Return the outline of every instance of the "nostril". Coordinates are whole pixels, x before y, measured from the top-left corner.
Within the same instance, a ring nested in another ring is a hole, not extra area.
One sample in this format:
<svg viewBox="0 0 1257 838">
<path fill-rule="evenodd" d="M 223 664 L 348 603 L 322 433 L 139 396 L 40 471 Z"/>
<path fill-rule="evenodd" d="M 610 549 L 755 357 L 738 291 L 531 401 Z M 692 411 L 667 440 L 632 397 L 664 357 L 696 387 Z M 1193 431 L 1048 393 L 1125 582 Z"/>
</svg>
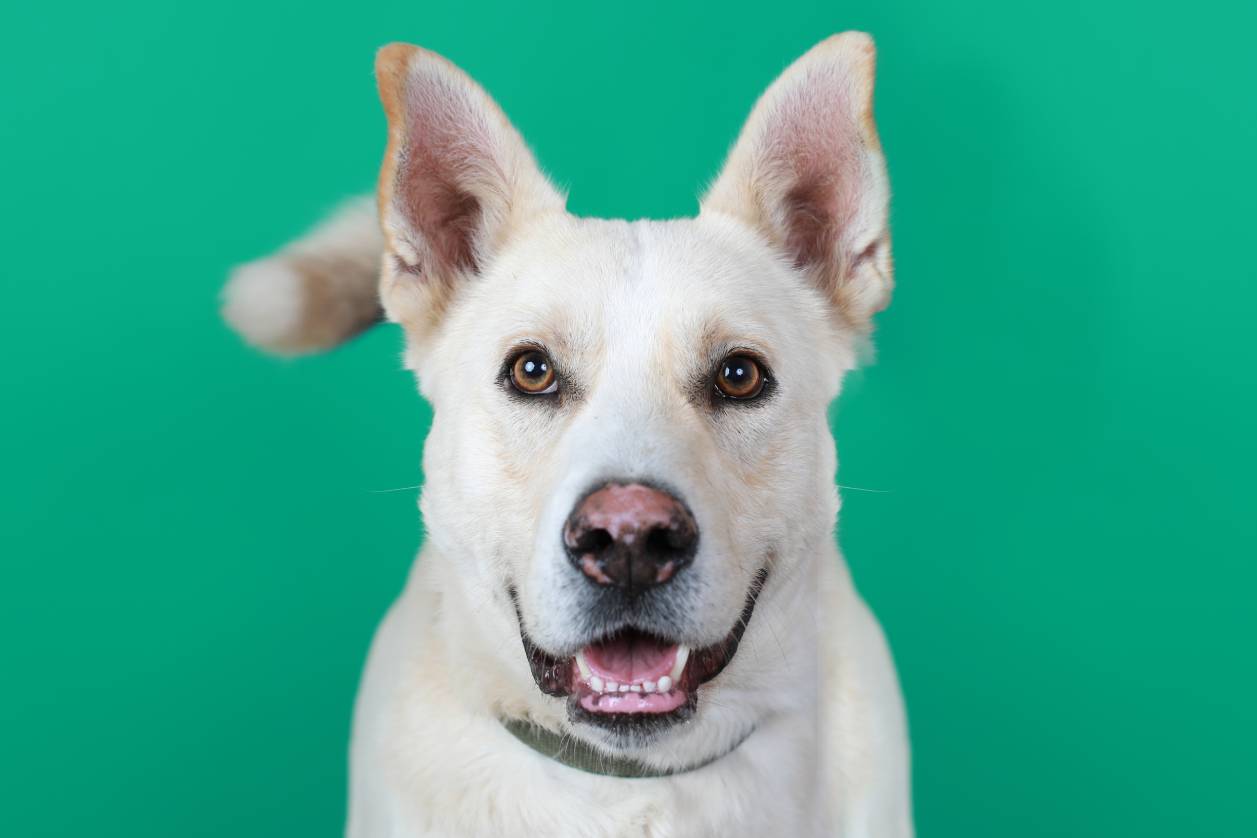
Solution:
<svg viewBox="0 0 1257 838">
<path fill-rule="evenodd" d="M 615 541 L 607 529 L 589 529 L 577 537 L 574 548 L 583 553 L 601 554 L 611 547 Z"/>
<path fill-rule="evenodd" d="M 646 542 L 646 551 L 650 554 L 663 558 L 679 557 L 685 553 L 690 546 L 691 540 L 679 528 L 669 527 L 658 527 L 649 532 Z"/>
</svg>

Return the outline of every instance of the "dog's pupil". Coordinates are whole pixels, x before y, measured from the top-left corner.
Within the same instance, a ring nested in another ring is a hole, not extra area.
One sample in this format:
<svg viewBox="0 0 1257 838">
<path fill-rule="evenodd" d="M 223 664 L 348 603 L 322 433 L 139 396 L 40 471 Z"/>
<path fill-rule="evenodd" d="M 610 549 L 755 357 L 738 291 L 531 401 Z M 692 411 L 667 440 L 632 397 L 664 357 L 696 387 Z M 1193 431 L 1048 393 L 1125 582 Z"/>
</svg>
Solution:
<svg viewBox="0 0 1257 838">
<path fill-rule="evenodd" d="M 523 366 L 524 374 L 530 377 L 535 378 L 544 376 L 547 366 L 543 360 L 534 357 L 530 357 L 524 360 Z"/>
<path fill-rule="evenodd" d="M 750 374 L 745 364 L 736 362 L 725 366 L 724 377 L 727 382 L 732 385 L 737 386 L 743 385 L 750 378 Z"/>
</svg>

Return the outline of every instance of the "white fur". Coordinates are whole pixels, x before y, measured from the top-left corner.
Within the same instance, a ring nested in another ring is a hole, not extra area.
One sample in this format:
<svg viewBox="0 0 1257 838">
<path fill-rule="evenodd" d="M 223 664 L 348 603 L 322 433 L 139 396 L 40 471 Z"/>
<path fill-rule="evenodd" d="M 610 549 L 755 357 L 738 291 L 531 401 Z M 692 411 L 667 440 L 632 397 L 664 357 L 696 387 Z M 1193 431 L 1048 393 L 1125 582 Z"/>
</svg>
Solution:
<svg viewBox="0 0 1257 838">
<path fill-rule="evenodd" d="M 835 545 L 837 455 L 826 415 L 875 311 L 891 291 L 886 180 L 871 120 L 872 46 L 865 35 L 830 39 L 799 61 L 765 94 L 698 218 L 627 223 L 569 216 L 503 115 L 469 78 L 437 56 L 409 47 L 386 47 L 376 68 L 390 119 L 390 150 L 381 182 L 386 234 L 379 288 L 385 313 L 407 333 L 406 361 L 435 410 L 424 454 L 422 508 L 429 536 L 408 583 L 376 635 L 355 710 L 348 836 L 585 836 L 595 838 L 789 835 L 895 838 L 912 835 L 906 726 L 895 672 L 879 626 L 856 592 Z M 684 495 L 703 533 L 694 563 L 671 583 L 684 603 L 672 630 L 691 647 L 715 643 L 730 630 L 758 569 L 771 571 L 737 655 L 719 676 L 700 689 L 697 715 L 655 741 L 629 745 L 567 718 L 563 701 L 540 693 L 529 671 L 507 586 L 516 589 L 524 626 L 536 642 L 551 651 L 579 646 L 588 584 L 561 553 L 561 523 L 583 491 L 603 480 L 659 480 Z M 512 738 L 497 720 L 525 718 L 601 749 L 665 768 L 695 764 L 724 753 L 752 729 L 744 744 L 699 770 L 659 779 L 616 779 L 584 773 L 542 757 Z M 761 405 L 712 408 L 693 388 L 720 353 L 750 347 L 768 359 L 778 390 Z M 545 406 L 511 398 L 497 371 L 521 339 L 544 343 L 562 373 L 563 401 Z M 440 181 L 436 200 L 459 194 L 482 209 L 453 241 L 443 215 L 412 206 L 405 183 L 417 170 Z M 820 172 L 843 192 L 792 204 L 796 180 L 830 159 L 859 163 Z M 240 304 L 253 297 L 284 316 L 259 288 L 278 289 L 274 272 L 232 281 Z M 843 222 L 817 248 L 799 240 L 834 206 Z M 350 244 L 318 233 L 297 247 L 309 253 Z M 257 334 L 261 309 L 232 318 Z M 359 266 L 380 242 L 361 241 Z"/>
<path fill-rule="evenodd" d="M 223 292 L 223 315 L 230 325 L 254 346 L 267 347 L 283 344 L 300 327 L 303 293 L 301 276 L 283 257 L 272 257 L 244 264 L 233 273 Z"/>
</svg>

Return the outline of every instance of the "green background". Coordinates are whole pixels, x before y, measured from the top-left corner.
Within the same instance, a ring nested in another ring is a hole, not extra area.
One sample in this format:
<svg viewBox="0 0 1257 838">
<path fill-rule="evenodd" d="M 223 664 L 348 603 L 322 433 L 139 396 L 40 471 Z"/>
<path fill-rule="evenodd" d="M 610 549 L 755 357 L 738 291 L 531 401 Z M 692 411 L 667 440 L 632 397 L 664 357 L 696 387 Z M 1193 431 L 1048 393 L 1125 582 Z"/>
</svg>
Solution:
<svg viewBox="0 0 1257 838">
<path fill-rule="evenodd" d="M 282 245 L 339 200 L 371 186 L 385 134 L 371 75 L 373 49 L 391 39 L 418 42 L 458 61 L 500 100 L 581 214 L 664 217 L 690 213 L 758 92 L 812 42 L 847 27 L 873 31 L 880 46 L 878 115 L 894 181 L 898 297 L 879 321 L 879 362 L 854 375 L 834 415 L 843 462 L 846 490 L 841 542 L 894 647 L 911 713 L 917 819 L 922 836 L 1253 835 L 1256 534 L 1254 515 L 1255 112 L 1254 3 L 778 3 L 496 4 L 257 2 L 10 5 L 0 26 L 3 306 L 2 514 L 0 831 L 12 836 L 333 836 L 341 830 L 350 706 L 371 630 L 400 586 L 421 534 L 414 486 L 429 412 L 399 364 L 400 334 L 386 327 L 327 356 L 287 363 L 250 353 L 217 320 L 216 293 L 229 266 Z"/>
</svg>

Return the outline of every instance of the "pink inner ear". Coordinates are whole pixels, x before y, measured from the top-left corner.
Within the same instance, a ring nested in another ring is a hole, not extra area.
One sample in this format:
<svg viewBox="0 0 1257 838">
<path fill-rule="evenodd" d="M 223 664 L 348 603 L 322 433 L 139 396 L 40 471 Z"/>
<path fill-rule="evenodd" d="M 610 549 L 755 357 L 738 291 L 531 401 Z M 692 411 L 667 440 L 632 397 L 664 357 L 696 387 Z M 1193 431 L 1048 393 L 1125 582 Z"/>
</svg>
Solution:
<svg viewBox="0 0 1257 838">
<path fill-rule="evenodd" d="M 404 203 L 407 219 L 425 239 L 431 257 L 439 271 L 476 271 L 478 267 L 475 250 L 475 236 L 481 220 L 481 207 L 478 198 L 443 177 L 444 171 L 436 166 L 410 162 L 400 175 L 394 199 Z"/>
<path fill-rule="evenodd" d="M 861 139 L 851 116 L 851 104 L 844 79 L 831 78 L 805 85 L 781 105 L 773 120 L 765 150 L 769 165 L 788 184 L 781 199 L 781 208 L 786 226 L 786 245 L 797 267 L 832 264 L 835 259 L 846 261 L 838 251 L 842 234 L 857 214 L 861 180 Z"/>
<path fill-rule="evenodd" d="M 794 256 L 794 267 L 801 268 L 822 263 L 833 257 L 838 228 L 835 219 L 837 209 L 833 192 L 825 176 L 801 174 L 793 187 L 788 191 L 783 200 L 783 206 L 787 227 L 786 250 Z"/>
<path fill-rule="evenodd" d="M 394 193 L 394 204 L 408 223 L 422 238 L 433 264 L 424 268 L 425 275 L 432 267 L 440 274 L 478 270 L 476 241 L 483 221 L 483 206 L 471 187 L 493 166 L 486 130 L 480 117 L 458 93 L 432 79 L 430 85 L 416 84 L 407 92 L 406 135 L 398 160 Z"/>
</svg>

